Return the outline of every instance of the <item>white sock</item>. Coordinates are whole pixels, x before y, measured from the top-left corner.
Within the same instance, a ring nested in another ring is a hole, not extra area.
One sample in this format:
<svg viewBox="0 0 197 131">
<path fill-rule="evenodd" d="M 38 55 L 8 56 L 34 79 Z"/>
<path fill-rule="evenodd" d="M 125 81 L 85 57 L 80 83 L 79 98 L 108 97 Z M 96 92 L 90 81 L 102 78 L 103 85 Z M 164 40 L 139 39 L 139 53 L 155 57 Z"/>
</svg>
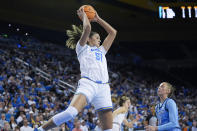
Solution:
<svg viewBox="0 0 197 131">
<path fill-rule="evenodd" d="M 112 129 L 106 129 L 108 130 L 103 130 L 106 131 L 112 131 Z"/>
<path fill-rule="evenodd" d="M 37 129 L 40 131 L 45 131 L 42 127 L 42 126 Z"/>
<path fill-rule="evenodd" d="M 69 106 L 66 110 L 60 113 L 59 113 L 52 117 L 53 122 L 58 126 L 74 118 L 75 118 L 78 113 L 78 111 L 75 107 L 71 106 Z"/>
</svg>

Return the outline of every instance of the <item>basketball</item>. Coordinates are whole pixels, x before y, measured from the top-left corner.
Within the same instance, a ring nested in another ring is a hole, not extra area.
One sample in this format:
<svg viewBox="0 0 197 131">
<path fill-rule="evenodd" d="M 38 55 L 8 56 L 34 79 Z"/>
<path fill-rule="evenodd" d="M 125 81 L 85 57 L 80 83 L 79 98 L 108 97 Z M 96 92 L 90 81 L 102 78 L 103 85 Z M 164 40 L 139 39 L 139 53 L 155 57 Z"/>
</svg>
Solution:
<svg viewBox="0 0 197 131">
<path fill-rule="evenodd" d="M 89 5 L 84 5 L 80 7 L 80 8 L 84 7 L 84 11 L 86 14 L 89 20 L 95 19 L 94 18 L 96 13 L 93 7 Z"/>
</svg>

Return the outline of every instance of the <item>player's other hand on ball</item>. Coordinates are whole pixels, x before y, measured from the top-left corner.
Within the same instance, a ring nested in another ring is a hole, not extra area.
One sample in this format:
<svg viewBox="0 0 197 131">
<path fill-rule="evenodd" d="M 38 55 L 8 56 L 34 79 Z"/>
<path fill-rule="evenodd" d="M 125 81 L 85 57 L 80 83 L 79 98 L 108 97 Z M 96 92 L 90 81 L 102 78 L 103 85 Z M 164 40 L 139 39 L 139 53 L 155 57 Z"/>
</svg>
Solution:
<svg viewBox="0 0 197 131">
<path fill-rule="evenodd" d="M 95 9 L 95 17 L 90 21 L 93 22 L 98 22 L 98 21 L 100 18 L 97 12 L 96 11 Z"/>
</svg>

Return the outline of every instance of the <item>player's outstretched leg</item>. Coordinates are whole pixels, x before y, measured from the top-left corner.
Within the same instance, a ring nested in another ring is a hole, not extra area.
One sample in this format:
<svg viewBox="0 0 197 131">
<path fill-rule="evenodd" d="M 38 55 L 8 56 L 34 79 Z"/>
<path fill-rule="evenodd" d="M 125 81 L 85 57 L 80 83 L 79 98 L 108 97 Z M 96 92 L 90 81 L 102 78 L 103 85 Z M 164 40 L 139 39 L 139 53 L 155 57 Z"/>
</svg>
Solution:
<svg viewBox="0 0 197 131">
<path fill-rule="evenodd" d="M 61 125 L 61 124 L 66 122 L 74 118 L 75 118 L 78 113 L 79 112 L 80 112 L 87 103 L 86 98 L 84 95 L 80 94 L 79 95 L 75 95 L 72 100 L 70 105 L 69 106 L 66 110 L 62 112 L 57 114 L 54 116 L 47 122 L 42 126 L 37 129 L 40 131 L 46 131 L 57 126 Z"/>
</svg>

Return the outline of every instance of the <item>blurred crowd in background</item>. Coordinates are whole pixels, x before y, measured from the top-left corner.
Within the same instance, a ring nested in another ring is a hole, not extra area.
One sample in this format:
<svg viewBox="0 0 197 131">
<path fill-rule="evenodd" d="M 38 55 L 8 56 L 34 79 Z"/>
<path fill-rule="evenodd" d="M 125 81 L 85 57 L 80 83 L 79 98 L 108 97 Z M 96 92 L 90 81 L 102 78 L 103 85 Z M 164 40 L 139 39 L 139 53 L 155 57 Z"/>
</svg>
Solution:
<svg viewBox="0 0 197 131">
<path fill-rule="evenodd" d="M 0 116 L 0 129 L 3 131 L 15 130 L 13 131 L 31 131 L 35 130 L 54 115 L 66 109 L 70 103 L 75 90 L 77 87 L 77 83 L 80 78 L 79 64 L 76 57 L 75 51 L 67 48 L 63 46 L 51 43 L 42 42 L 32 37 L 11 36 L 5 37 L 0 35 Z M 140 119 L 134 123 L 133 128 L 128 129 L 122 124 L 122 130 L 143 130 L 145 126 L 151 123 L 150 121 L 152 117 L 155 117 L 154 106 L 158 103 L 157 88 L 162 81 L 163 80 L 167 80 L 167 78 L 154 71 L 141 68 L 135 65 L 130 64 L 118 63 L 114 64 L 113 60 L 109 60 L 108 63 L 111 90 L 113 106 L 114 110 L 119 107 L 119 100 L 121 96 L 125 95 L 131 98 L 131 105 L 127 117 L 128 121 L 131 121 L 136 118 L 136 114 L 140 116 Z M 193 88 L 179 85 L 175 85 L 176 91 L 173 97 L 177 104 L 179 112 L 179 122 L 182 130 L 186 131 L 190 130 L 195 131 L 197 130 L 197 90 Z M 78 131 L 99 130 L 100 126 L 97 113 L 92 105 L 87 105 L 78 115 L 75 119 L 69 121 L 59 127 L 53 129 L 51 130 L 64 131 Z M 114 58 L 117 54 L 110 53 L 108 58 Z M 117 57 L 121 59 L 121 55 Z"/>
</svg>

